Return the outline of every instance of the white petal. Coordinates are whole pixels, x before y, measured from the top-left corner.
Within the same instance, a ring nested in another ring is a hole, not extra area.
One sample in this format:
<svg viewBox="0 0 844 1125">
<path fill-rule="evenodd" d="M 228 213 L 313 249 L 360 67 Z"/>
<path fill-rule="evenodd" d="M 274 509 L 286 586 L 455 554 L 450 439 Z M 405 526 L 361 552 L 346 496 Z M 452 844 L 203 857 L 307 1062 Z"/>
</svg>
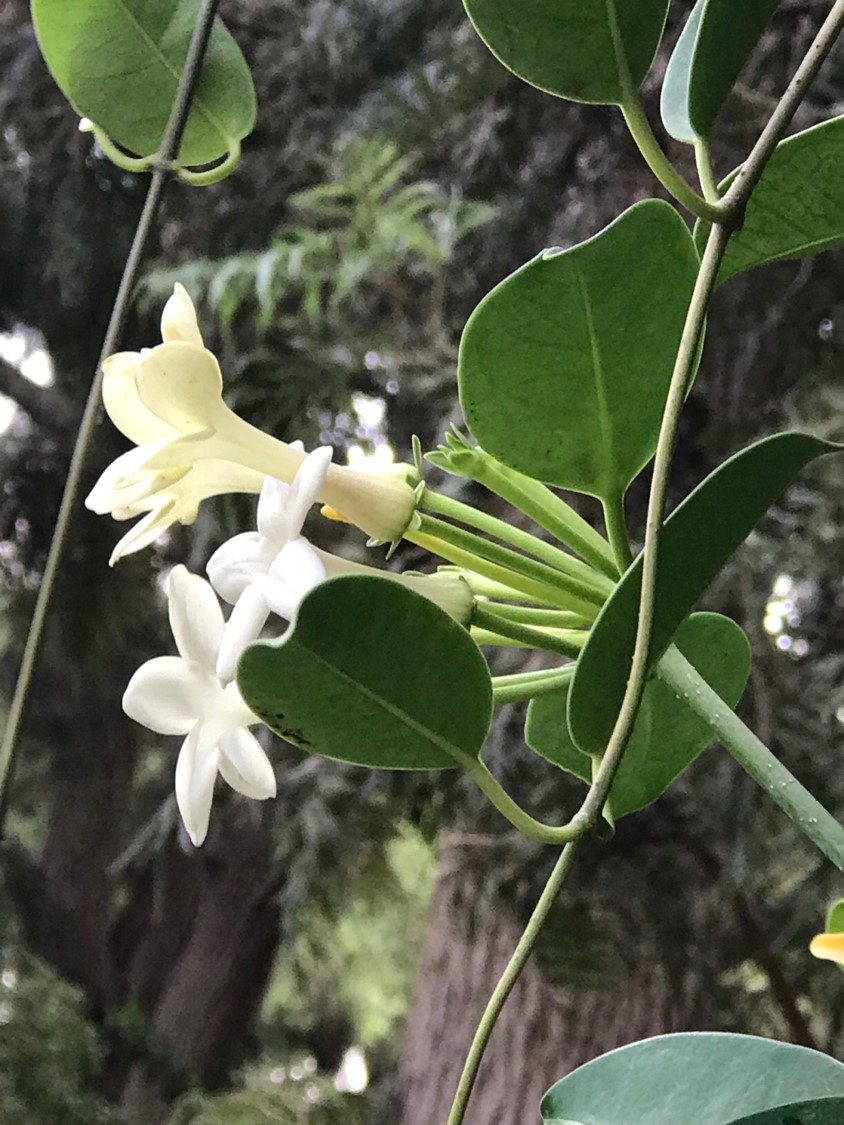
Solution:
<svg viewBox="0 0 844 1125">
<path fill-rule="evenodd" d="M 306 455 L 291 484 L 285 512 L 285 539 L 289 541 L 300 535 L 307 514 L 322 490 L 333 455 L 333 447 L 323 446 Z"/>
<path fill-rule="evenodd" d="M 202 348 L 203 341 L 199 328 L 194 304 L 186 290 L 180 283 L 176 283 L 173 293 L 166 303 L 162 312 L 161 327 L 162 339 L 166 342 L 177 340 L 185 341 Z"/>
<path fill-rule="evenodd" d="M 173 438 L 177 432 L 158 417 L 142 403 L 135 380 L 142 360 L 142 353 L 124 352 L 115 354 L 105 359 L 102 365 L 103 376 L 102 391 L 103 402 L 110 419 L 121 432 L 137 445 Z"/>
<path fill-rule="evenodd" d="M 284 482 L 267 476 L 262 487 L 258 502 L 256 520 L 258 531 L 262 536 L 279 541 L 279 547 L 284 541 L 284 519 L 291 487 Z"/>
<path fill-rule="evenodd" d="M 265 799 L 276 796 L 276 780 L 273 768 L 257 739 L 247 729 L 240 727 L 223 737 L 219 745 L 220 755 L 218 763 L 219 770 L 228 784 L 234 789 L 253 799 Z"/>
<path fill-rule="evenodd" d="M 145 464 L 149 455 L 162 449 L 166 443 L 150 443 L 128 451 L 119 457 L 108 466 L 98 479 L 85 501 L 85 506 L 98 514 L 110 513 L 115 504 L 114 497 L 116 491 L 137 477 L 138 473 L 145 470 Z"/>
<path fill-rule="evenodd" d="M 258 576 L 245 588 L 237 601 L 225 626 L 216 665 L 216 671 L 219 678 L 223 683 L 227 683 L 233 679 L 238 658 L 246 645 L 257 639 L 265 623 L 270 611 L 265 594 L 266 577 Z"/>
<path fill-rule="evenodd" d="M 284 546 L 270 569 L 265 596 L 271 611 L 290 621 L 303 597 L 326 577 L 325 568 L 318 554 L 306 539 L 300 536 Z"/>
<path fill-rule="evenodd" d="M 172 631 L 180 655 L 188 660 L 196 661 L 207 671 L 213 672 L 224 628 L 223 614 L 213 590 L 208 582 L 196 575 L 190 574 L 184 566 L 178 565 L 170 571 L 167 585 L 169 617 Z"/>
<path fill-rule="evenodd" d="M 215 422 L 228 412 L 222 401 L 222 378 L 217 361 L 211 352 L 185 341 L 176 340 L 159 345 L 143 357 L 136 374 L 135 381 L 141 402 L 159 419 L 184 435 L 215 427 Z"/>
<path fill-rule="evenodd" d="M 212 555 L 207 564 L 206 571 L 214 589 L 227 603 L 234 604 L 255 576 L 266 573 L 276 553 L 261 535 L 256 532 L 247 532 L 236 535 L 221 545 Z"/>
<path fill-rule="evenodd" d="M 161 734 L 187 734 L 212 703 L 214 697 L 208 687 L 216 687 L 217 696 L 222 694 L 218 685 L 209 684 L 210 677 L 203 676 L 196 667 L 179 657 L 163 656 L 147 662 L 133 674 L 123 696 L 122 705 L 125 712 L 132 719 Z"/>
<path fill-rule="evenodd" d="M 182 744 L 175 771 L 175 789 L 178 806 L 186 829 L 194 845 L 199 848 L 207 834 L 217 770 L 218 754 L 216 747 L 210 752 L 199 753 L 200 732 L 202 724 L 198 722 Z"/>
</svg>

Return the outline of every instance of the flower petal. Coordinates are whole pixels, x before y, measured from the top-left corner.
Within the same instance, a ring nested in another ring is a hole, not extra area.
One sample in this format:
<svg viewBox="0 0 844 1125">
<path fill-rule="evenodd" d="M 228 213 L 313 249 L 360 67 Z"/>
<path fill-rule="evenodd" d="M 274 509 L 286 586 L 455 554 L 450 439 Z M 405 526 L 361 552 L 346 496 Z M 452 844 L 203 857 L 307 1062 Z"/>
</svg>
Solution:
<svg viewBox="0 0 844 1125">
<path fill-rule="evenodd" d="M 241 727 L 222 737 L 219 746 L 220 754 L 218 767 L 226 782 L 234 789 L 253 799 L 265 799 L 276 796 L 277 788 L 274 770 L 259 742 L 247 729 Z"/>
<path fill-rule="evenodd" d="M 182 341 L 191 343 L 200 348 L 204 347 L 193 302 L 187 291 L 180 283 L 175 283 L 173 293 L 164 306 L 161 321 L 161 331 L 163 342 Z"/>
<path fill-rule="evenodd" d="M 185 435 L 210 428 L 216 429 L 215 423 L 228 411 L 222 400 L 222 378 L 217 360 L 210 351 L 182 340 L 175 340 L 160 345 L 143 356 L 135 377 L 138 394 L 144 406 L 163 422 Z"/>
<path fill-rule="evenodd" d="M 265 623 L 270 611 L 265 595 L 266 577 L 259 574 L 248 584 L 239 597 L 225 626 L 216 664 L 216 672 L 221 682 L 227 683 L 233 679 L 238 658 L 246 645 L 257 639 Z"/>
<path fill-rule="evenodd" d="M 276 553 L 263 537 L 256 532 L 247 532 L 236 535 L 224 543 L 213 553 L 206 566 L 206 571 L 214 589 L 227 603 L 234 604 L 255 576 L 266 573 Z"/>
<path fill-rule="evenodd" d="M 333 455 L 333 449 L 329 446 L 322 446 L 307 455 L 298 470 L 291 485 L 284 514 L 284 537 L 288 542 L 300 535 L 307 514 L 322 490 Z"/>
<path fill-rule="evenodd" d="M 844 933 L 835 932 L 820 934 L 813 938 L 809 947 L 810 953 L 817 958 L 834 961 L 840 965 L 844 965 Z"/>
<path fill-rule="evenodd" d="M 110 419 L 121 432 L 137 445 L 163 440 L 176 436 L 178 431 L 163 421 L 143 404 L 139 395 L 136 379 L 142 360 L 142 353 L 124 352 L 115 354 L 105 359 L 102 365 L 103 376 L 102 391 L 103 402 Z"/>
<path fill-rule="evenodd" d="M 279 533 L 279 525 L 283 523 L 291 486 L 284 482 L 271 477 L 266 477 L 262 487 L 257 507 L 256 522 L 258 531 L 262 537 L 273 540 L 280 540 L 279 547 L 283 542 L 283 532 Z"/>
<path fill-rule="evenodd" d="M 175 507 L 175 501 L 168 501 L 160 508 L 151 512 L 136 523 L 116 544 L 109 559 L 109 565 L 113 567 L 123 556 L 137 552 L 156 540 L 162 533 L 177 517 L 174 513 Z"/>
<path fill-rule="evenodd" d="M 175 770 L 175 790 L 178 806 L 186 829 L 194 845 L 198 848 L 203 843 L 207 833 L 214 792 L 219 754 L 215 746 L 210 752 L 199 753 L 201 723 L 197 723 L 182 744 Z"/>
<path fill-rule="evenodd" d="M 300 536 L 285 545 L 270 568 L 265 596 L 271 610 L 287 620 L 291 620 L 302 598 L 326 577 L 326 570 L 320 557 L 308 541 Z"/>
<path fill-rule="evenodd" d="M 141 666 L 131 678 L 124 693 L 122 702 L 123 710 L 129 717 L 158 733 L 168 735 L 183 735 L 189 732 L 198 720 L 213 702 L 213 694 L 209 690 L 209 679 L 180 657 L 165 656 L 152 659 Z M 216 688 L 217 696 L 222 694 L 217 684 Z"/>
<path fill-rule="evenodd" d="M 172 631 L 180 655 L 187 660 L 195 661 L 204 669 L 213 674 L 224 627 L 223 615 L 216 596 L 208 581 L 188 572 L 184 566 L 178 565 L 169 572 L 167 588 L 169 616 Z"/>
</svg>

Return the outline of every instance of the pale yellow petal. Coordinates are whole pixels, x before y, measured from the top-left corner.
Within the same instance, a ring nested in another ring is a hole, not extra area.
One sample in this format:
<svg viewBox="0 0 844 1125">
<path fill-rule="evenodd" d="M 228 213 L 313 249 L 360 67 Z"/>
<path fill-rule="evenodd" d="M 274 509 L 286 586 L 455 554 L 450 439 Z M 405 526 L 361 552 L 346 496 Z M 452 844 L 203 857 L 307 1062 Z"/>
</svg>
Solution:
<svg viewBox="0 0 844 1125">
<path fill-rule="evenodd" d="M 156 417 L 183 435 L 207 429 L 215 429 L 227 411 L 222 399 L 222 378 L 218 364 L 212 353 L 191 343 L 173 340 L 156 347 L 143 357 L 138 367 L 135 380 L 140 401 Z"/>
<path fill-rule="evenodd" d="M 200 348 L 204 346 L 198 323 L 194 304 L 186 290 L 180 283 L 176 283 L 172 295 L 165 304 L 162 314 L 161 331 L 163 342 L 182 341 L 191 343 Z"/>
<path fill-rule="evenodd" d="M 160 419 L 141 402 L 136 382 L 136 377 L 143 359 L 141 353 L 126 352 L 115 354 L 107 358 L 102 365 L 103 374 L 102 395 L 105 408 L 112 422 L 125 436 L 138 445 L 168 439 L 177 435 L 178 431 Z"/>
</svg>

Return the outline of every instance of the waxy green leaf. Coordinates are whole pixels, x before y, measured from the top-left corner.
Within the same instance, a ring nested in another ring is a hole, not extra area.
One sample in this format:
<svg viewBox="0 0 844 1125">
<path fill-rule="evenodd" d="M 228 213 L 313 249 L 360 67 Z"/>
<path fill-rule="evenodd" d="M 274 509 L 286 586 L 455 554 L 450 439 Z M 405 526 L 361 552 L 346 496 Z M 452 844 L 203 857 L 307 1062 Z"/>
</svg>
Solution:
<svg viewBox="0 0 844 1125">
<path fill-rule="evenodd" d="M 674 50 L 667 69 L 661 95 L 661 116 L 667 130 L 675 139 L 692 144 L 697 138 L 708 139 L 724 102 L 780 0 L 697 0 Z"/>
<path fill-rule="evenodd" d="M 365 766 L 404 769 L 443 769 L 458 765 L 451 752 L 477 757 L 485 740 L 492 714 L 492 687 L 487 665 L 470 635 L 441 609 L 425 598 L 386 578 L 345 576 L 321 583 L 303 600 L 289 631 L 279 640 L 248 645 L 238 664 L 237 682 L 248 706 L 278 735 L 319 755 Z"/>
<path fill-rule="evenodd" d="M 88 117 L 114 141 L 136 155 L 147 158 L 157 152 L 168 119 L 199 8 L 199 0 L 32 0 L 33 19 L 41 50 L 57 84 L 80 115 Z M 216 19 L 178 156 L 183 165 L 207 165 L 230 153 L 253 128 L 256 114 L 255 94 L 249 69 L 231 34 Z"/>
<path fill-rule="evenodd" d="M 659 677 L 658 671 L 648 684 L 634 728 L 610 793 L 610 808 L 615 819 L 650 805 L 695 759 L 713 737 L 711 729 Z M 692 614 L 680 627 L 674 640 L 681 652 L 729 706 L 734 707 L 741 696 L 750 670 L 750 646 L 742 630 L 731 620 L 715 613 Z M 548 760 L 591 784 L 593 758 L 577 749 L 568 730 L 566 717 L 568 686 L 558 693 L 538 697 L 529 705 L 525 733 L 527 744 Z"/>
<path fill-rule="evenodd" d="M 545 1125 L 561 1125 L 574 1122 L 583 1125 L 748 1125 L 747 1116 L 801 1100 L 844 1097 L 844 1065 L 828 1056 L 807 1048 L 752 1036 L 711 1032 L 698 1032 L 658 1036 L 614 1050 L 580 1067 L 554 1085 L 542 1099 L 541 1110 Z M 792 1125 L 784 1115 L 776 1125 Z M 824 1120 L 810 1125 L 831 1125 Z M 763 1124 L 774 1125 L 773 1118 Z"/>
<path fill-rule="evenodd" d="M 814 458 L 842 447 L 799 433 L 784 433 L 765 438 L 734 455 L 705 479 L 667 519 L 662 536 L 654 622 L 649 657 L 651 667 L 662 656 L 682 622 L 726 562 L 789 482 Z M 597 619 L 578 662 L 569 697 L 567 724 L 575 742 L 585 753 L 602 753 L 613 729 L 626 688 L 635 641 L 641 586 L 641 555 L 622 578 Z"/>
<path fill-rule="evenodd" d="M 660 42 L 669 0 L 464 0 L 464 5 L 480 37 L 496 57 L 517 76 L 544 91 L 572 101 L 618 105 L 632 95 L 647 75 Z"/>
<path fill-rule="evenodd" d="M 841 244 L 844 238 L 844 121 L 843 115 L 790 137 L 778 145 L 749 201 L 742 226 L 730 239 L 718 276 L 719 285 L 734 275 L 771 261 L 808 256 Z M 701 251 L 707 236 L 707 224 L 697 223 L 694 238 Z M 736 176 L 734 171 L 721 186 L 725 190 Z"/>
<path fill-rule="evenodd" d="M 543 252 L 493 289 L 471 314 L 462 337 L 459 358 L 459 389 L 464 415 L 478 442 L 498 460 L 543 482 L 609 499 L 620 495 L 653 454 L 674 360 L 699 263 L 688 228 L 674 209 L 662 201 L 649 200 L 633 206 L 597 236 L 569 250 Z"/>
<path fill-rule="evenodd" d="M 814 1098 L 810 1100 L 780 1105 L 730 1123 L 730 1125 L 841 1125 L 844 1120 L 844 1095 L 828 1098 Z"/>
</svg>

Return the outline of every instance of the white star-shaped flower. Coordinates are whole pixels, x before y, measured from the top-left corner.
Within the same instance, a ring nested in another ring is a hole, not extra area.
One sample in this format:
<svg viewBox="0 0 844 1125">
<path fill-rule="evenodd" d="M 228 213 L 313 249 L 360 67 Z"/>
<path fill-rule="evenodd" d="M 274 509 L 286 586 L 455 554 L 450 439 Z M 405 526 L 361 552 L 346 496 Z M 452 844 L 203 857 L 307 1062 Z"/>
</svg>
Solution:
<svg viewBox="0 0 844 1125">
<path fill-rule="evenodd" d="M 223 614 L 209 583 L 180 565 L 170 572 L 167 589 L 169 617 L 179 656 L 158 657 L 145 663 L 131 679 L 122 698 L 125 714 L 159 734 L 186 735 L 180 750 L 175 773 L 176 800 L 187 831 L 195 846 L 200 846 L 206 837 L 217 773 L 236 791 L 258 800 L 276 796 L 276 778 L 268 758 L 248 727 L 261 721 L 245 704 L 235 683 L 222 684 L 215 669 L 224 628 Z"/>
<path fill-rule="evenodd" d="M 207 565 L 208 576 L 216 592 L 234 607 L 225 628 L 217 663 L 217 674 L 224 683 L 233 678 L 237 660 L 245 645 L 257 639 L 271 611 L 289 621 L 302 598 L 327 575 L 319 554 L 301 534 L 306 516 L 322 489 L 333 453 L 332 448 L 324 445 L 306 456 L 290 484 L 268 477 L 262 487 L 257 509 L 257 531 L 239 534 L 226 542 L 213 554 Z"/>
</svg>

